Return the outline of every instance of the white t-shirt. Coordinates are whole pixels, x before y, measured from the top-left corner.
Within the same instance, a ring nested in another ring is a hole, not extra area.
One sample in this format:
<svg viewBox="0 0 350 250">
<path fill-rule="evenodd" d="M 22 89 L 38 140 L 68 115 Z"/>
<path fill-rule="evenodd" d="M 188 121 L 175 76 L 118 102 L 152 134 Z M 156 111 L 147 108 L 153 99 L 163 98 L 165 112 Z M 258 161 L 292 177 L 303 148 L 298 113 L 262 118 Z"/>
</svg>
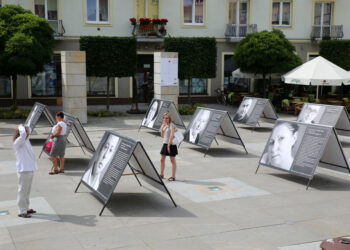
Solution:
<svg viewBox="0 0 350 250">
<path fill-rule="evenodd" d="M 61 135 L 66 135 L 67 127 L 66 123 L 62 121 L 59 121 L 54 127 L 53 125 L 52 134 L 56 133 L 57 129 L 57 125 L 60 125 L 62 129 L 61 132 L 60 136 Z"/>
</svg>

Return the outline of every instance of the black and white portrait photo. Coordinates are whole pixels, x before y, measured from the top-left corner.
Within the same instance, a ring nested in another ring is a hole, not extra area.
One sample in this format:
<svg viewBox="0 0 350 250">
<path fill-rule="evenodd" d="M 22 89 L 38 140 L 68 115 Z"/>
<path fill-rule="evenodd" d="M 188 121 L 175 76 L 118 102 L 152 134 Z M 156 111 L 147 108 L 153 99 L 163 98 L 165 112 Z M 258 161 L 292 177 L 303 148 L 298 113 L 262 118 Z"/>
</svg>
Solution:
<svg viewBox="0 0 350 250">
<path fill-rule="evenodd" d="M 85 173 L 82 179 L 88 185 L 95 190 L 97 190 L 104 176 L 114 157 L 117 150 L 120 138 L 110 133 L 107 139 L 101 148 L 99 152 L 96 152 L 98 155 L 90 161 L 89 168 Z"/>
<path fill-rule="evenodd" d="M 280 168 L 286 170 L 290 170 L 293 163 L 296 152 L 305 131 L 305 124 L 300 131 L 300 125 L 294 122 L 280 121 L 276 123 L 276 124 L 271 134 L 266 146 L 262 157 L 260 163 L 270 166 Z"/>
<path fill-rule="evenodd" d="M 25 123 L 25 126 L 32 128 L 32 123 L 35 116 L 37 112 L 38 108 L 38 106 L 35 106 L 31 113 L 30 113 L 29 117 Z"/>
<path fill-rule="evenodd" d="M 149 127 L 149 128 L 153 128 L 153 126 L 159 113 L 159 110 L 162 105 L 162 102 L 159 100 L 153 100 L 150 107 L 147 112 L 145 117 L 144 118 L 142 122 L 142 126 Z"/>
<path fill-rule="evenodd" d="M 233 119 L 233 121 L 242 123 L 246 123 L 248 121 L 249 117 L 253 110 L 256 103 L 256 99 L 249 98 L 245 98 L 240 105 Z"/>
<path fill-rule="evenodd" d="M 301 113 L 298 118 L 298 122 L 301 122 L 311 124 L 318 124 L 325 110 L 325 108 L 324 106 L 309 104 L 303 104 L 305 105 L 303 108 Z"/>
<path fill-rule="evenodd" d="M 198 144 L 198 142 L 203 133 L 204 133 L 208 123 L 209 122 L 211 113 L 210 110 L 200 109 L 199 110 L 195 116 L 192 123 L 190 124 L 189 129 L 185 132 L 184 136 L 185 140 L 195 144 Z"/>
</svg>

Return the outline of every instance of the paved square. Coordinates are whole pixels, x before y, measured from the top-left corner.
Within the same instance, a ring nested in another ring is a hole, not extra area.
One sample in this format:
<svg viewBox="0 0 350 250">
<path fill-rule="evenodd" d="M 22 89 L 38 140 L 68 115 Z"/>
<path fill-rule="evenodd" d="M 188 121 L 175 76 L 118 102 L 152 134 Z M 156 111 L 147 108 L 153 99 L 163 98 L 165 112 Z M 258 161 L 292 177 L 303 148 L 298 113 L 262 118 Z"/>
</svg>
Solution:
<svg viewBox="0 0 350 250">
<path fill-rule="evenodd" d="M 248 185 L 245 183 L 229 177 L 221 178 L 204 180 L 196 181 L 179 181 L 168 184 L 168 187 L 173 190 L 191 200 L 195 202 L 204 202 L 215 201 L 253 196 L 266 195 L 270 194 L 270 193 L 258 188 Z"/>
</svg>

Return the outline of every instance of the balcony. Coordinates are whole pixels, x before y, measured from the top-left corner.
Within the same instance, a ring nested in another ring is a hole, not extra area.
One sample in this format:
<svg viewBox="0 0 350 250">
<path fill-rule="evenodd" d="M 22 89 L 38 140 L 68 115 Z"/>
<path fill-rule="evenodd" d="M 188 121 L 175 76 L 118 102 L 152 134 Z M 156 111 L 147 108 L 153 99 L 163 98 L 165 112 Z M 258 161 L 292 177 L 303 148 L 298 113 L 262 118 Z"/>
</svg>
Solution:
<svg viewBox="0 0 350 250">
<path fill-rule="evenodd" d="M 342 39 L 344 35 L 343 30 L 343 25 L 322 26 L 317 25 L 316 26 L 312 26 L 311 36 L 311 40 L 317 41 L 318 40 L 323 40 L 338 39 Z"/>
<path fill-rule="evenodd" d="M 63 21 L 61 20 L 48 20 L 48 21 L 54 30 L 55 31 L 54 35 L 54 39 L 57 40 L 63 40 L 63 36 L 65 32 L 64 26 L 63 25 Z"/>
<path fill-rule="evenodd" d="M 165 39 L 164 38 L 167 33 L 165 26 L 166 25 L 158 24 L 152 24 L 154 23 L 145 24 L 135 23 L 137 24 L 133 25 L 132 35 L 136 37 L 139 42 L 145 41 L 150 42 L 161 42 Z"/>
<path fill-rule="evenodd" d="M 257 24 L 251 24 L 249 25 L 245 24 L 241 25 L 243 24 L 238 25 L 234 24 L 227 24 L 226 30 L 225 32 L 225 36 L 228 42 L 237 42 L 241 40 L 248 35 L 248 34 L 257 32 Z"/>
</svg>

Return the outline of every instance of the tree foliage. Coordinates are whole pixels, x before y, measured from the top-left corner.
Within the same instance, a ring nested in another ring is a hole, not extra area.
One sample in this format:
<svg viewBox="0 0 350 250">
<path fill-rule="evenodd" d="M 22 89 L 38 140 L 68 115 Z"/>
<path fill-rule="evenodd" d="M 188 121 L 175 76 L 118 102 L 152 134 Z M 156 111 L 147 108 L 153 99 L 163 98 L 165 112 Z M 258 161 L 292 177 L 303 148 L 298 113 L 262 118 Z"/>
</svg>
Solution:
<svg viewBox="0 0 350 250">
<path fill-rule="evenodd" d="M 348 40 L 323 40 L 320 45 L 320 55 L 337 65 L 342 68 L 348 71 L 350 70 L 350 41 Z"/>
<path fill-rule="evenodd" d="M 16 77 L 16 75 L 34 75 L 40 72 L 44 71 L 44 64 L 50 62 L 53 54 L 54 44 L 54 31 L 50 25 L 46 20 L 35 15 L 19 6 L 11 5 L 5 5 L 4 7 L 0 7 L 0 75 L 3 75 Z"/>
<path fill-rule="evenodd" d="M 80 50 L 86 51 L 86 68 L 88 76 L 103 77 L 127 77 L 135 75 L 137 68 L 137 43 L 135 37 L 113 37 L 91 36 L 80 37 Z"/>
<path fill-rule="evenodd" d="M 295 46 L 287 39 L 281 31 L 277 30 L 270 31 L 264 31 L 250 34 L 239 43 L 235 52 L 234 57 L 235 64 L 244 72 L 259 74 L 285 73 L 298 66 L 302 63 L 300 57 L 295 54 Z"/>
<path fill-rule="evenodd" d="M 177 38 L 167 37 L 164 42 L 165 51 L 172 52 L 178 52 L 179 59 L 178 74 L 180 79 L 203 78 L 216 78 L 216 71 L 217 51 L 216 42 L 215 38 L 202 37 L 200 38 L 185 38 L 181 37 Z"/>
</svg>

